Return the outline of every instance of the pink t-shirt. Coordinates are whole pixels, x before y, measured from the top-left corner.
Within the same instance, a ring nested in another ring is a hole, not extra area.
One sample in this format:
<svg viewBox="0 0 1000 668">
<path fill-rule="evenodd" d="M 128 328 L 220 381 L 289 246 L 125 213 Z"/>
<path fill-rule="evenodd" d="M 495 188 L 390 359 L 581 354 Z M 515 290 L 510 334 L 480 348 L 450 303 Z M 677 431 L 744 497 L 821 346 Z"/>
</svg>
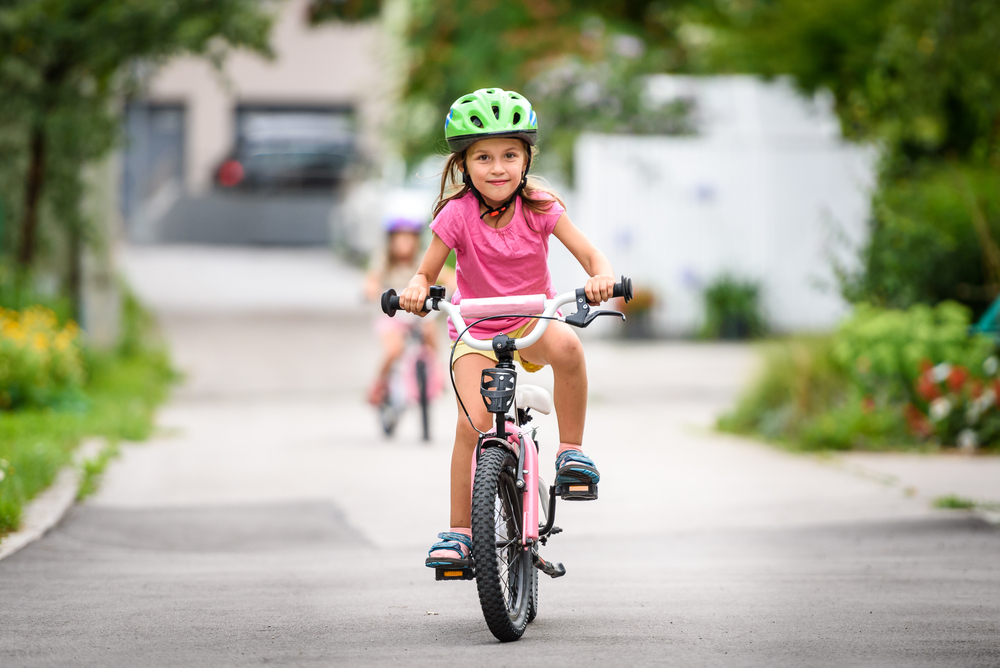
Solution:
<svg viewBox="0 0 1000 668">
<path fill-rule="evenodd" d="M 516 198 L 513 217 L 505 227 L 495 230 L 479 217 L 479 203 L 471 192 L 458 199 L 448 202 L 431 224 L 431 229 L 450 248 L 455 250 L 457 261 L 456 272 L 457 288 L 451 303 L 459 304 L 463 296 L 470 298 L 481 298 L 537 294 L 544 293 L 549 299 L 555 296 L 547 261 L 550 236 L 564 209 L 557 201 L 553 201 L 548 212 L 539 214 L 522 207 L 522 197 Z M 528 318 L 504 318 L 486 321 L 472 328 L 471 333 L 475 338 L 487 340 L 500 333 L 510 333 L 528 322 Z M 459 334 L 449 319 L 449 334 L 454 341 Z"/>
</svg>

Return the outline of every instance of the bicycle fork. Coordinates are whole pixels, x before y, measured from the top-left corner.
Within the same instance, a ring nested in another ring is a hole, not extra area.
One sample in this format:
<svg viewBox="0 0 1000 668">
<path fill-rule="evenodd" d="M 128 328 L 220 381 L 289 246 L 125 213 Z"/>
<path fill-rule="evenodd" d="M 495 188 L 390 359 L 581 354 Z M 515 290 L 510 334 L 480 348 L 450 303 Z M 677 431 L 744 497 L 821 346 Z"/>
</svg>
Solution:
<svg viewBox="0 0 1000 668">
<path fill-rule="evenodd" d="M 562 530 L 554 526 L 556 498 L 554 486 L 549 489 L 545 526 L 540 528 L 539 521 L 540 491 L 538 469 L 538 451 L 531 437 L 521 432 L 520 437 L 519 476 L 517 484 L 523 493 L 523 519 L 524 535 L 522 539 L 522 549 L 531 553 L 534 566 L 554 579 L 566 574 L 565 568 L 561 563 L 545 561 L 540 555 L 538 549 L 539 542 L 543 544 L 549 535 Z"/>
</svg>

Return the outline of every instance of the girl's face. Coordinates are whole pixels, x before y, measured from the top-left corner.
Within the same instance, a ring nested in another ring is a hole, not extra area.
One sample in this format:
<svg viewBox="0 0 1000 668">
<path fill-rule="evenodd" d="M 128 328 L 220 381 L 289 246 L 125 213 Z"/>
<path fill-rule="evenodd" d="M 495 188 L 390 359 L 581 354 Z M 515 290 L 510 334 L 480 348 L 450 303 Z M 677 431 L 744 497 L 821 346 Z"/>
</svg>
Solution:
<svg viewBox="0 0 1000 668">
<path fill-rule="evenodd" d="M 491 138 L 478 141 L 468 148 L 466 155 L 466 165 L 473 184 L 489 205 L 495 207 L 506 201 L 514 192 L 520 183 L 527 158 L 525 144 L 518 138 Z"/>
<path fill-rule="evenodd" d="M 419 239 L 416 233 L 399 231 L 391 234 L 389 241 L 389 250 L 390 256 L 393 262 L 408 262 L 412 260 L 418 251 Z"/>
</svg>

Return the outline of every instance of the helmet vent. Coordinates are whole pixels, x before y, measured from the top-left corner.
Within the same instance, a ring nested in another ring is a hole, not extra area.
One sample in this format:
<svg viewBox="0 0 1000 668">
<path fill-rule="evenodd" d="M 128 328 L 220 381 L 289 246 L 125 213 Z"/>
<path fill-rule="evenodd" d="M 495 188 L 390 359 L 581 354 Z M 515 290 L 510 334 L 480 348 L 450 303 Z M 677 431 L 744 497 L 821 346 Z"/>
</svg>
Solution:
<svg viewBox="0 0 1000 668">
<path fill-rule="evenodd" d="M 521 119 L 521 115 L 517 112 L 515 112 L 513 116 L 513 122 L 514 126 L 519 124 Z"/>
<path fill-rule="evenodd" d="M 476 116 L 471 116 L 469 120 L 473 123 L 472 124 L 479 128 L 483 128 L 484 127 L 482 121 Z"/>
<path fill-rule="evenodd" d="M 474 100 L 472 99 L 466 99 L 461 102 L 461 104 L 467 104 L 472 102 Z"/>
<path fill-rule="evenodd" d="M 499 120 L 499 108 L 496 106 L 492 106 L 492 110 L 494 115 L 497 120 Z"/>
</svg>

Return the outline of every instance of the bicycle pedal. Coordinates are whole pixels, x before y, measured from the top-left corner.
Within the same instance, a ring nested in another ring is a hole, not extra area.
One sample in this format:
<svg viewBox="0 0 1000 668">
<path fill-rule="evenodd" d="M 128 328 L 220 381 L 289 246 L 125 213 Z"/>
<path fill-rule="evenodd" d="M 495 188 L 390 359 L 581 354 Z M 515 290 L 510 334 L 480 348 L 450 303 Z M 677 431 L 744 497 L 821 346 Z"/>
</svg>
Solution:
<svg viewBox="0 0 1000 668">
<path fill-rule="evenodd" d="M 435 570 L 435 581 L 452 580 L 475 580 L 475 574 L 474 569 L 470 568 L 438 567 Z"/>
<path fill-rule="evenodd" d="M 580 501 L 595 500 L 598 498 L 598 484 L 570 483 L 564 483 L 555 486 L 555 492 L 562 500 L 576 500 Z"/>
<path fill-rule="evenodd" d="M 562 563 L 552 562 L 544 560 L 541 556 L 536 553 L 533 553 L 533 563 L 536 568 L 553 578 L 557 578 L 565 575 L 566 570 Z"/>
</svg>

